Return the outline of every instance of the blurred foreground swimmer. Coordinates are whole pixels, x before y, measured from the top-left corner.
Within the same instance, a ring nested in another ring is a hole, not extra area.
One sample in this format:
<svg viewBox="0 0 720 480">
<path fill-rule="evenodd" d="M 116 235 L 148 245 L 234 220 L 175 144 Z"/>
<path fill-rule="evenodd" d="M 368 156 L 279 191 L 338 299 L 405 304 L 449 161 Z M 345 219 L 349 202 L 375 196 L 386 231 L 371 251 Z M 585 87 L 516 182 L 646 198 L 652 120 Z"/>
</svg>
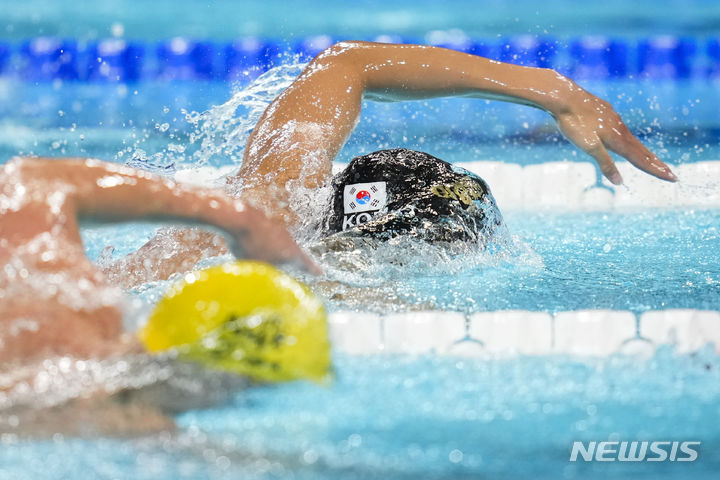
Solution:
<svg viewBox="0 0 720 480">
<path fill-rule="evenodd" d="M 210 285 L 201 302 L 214 308 L 215 315 L 203 310 L 201 320 L 187 324 L 156 312 L 152 331 L 145 330 L 142 343 L 132 333 L 123 331 L 123 295 L 85 255 L 78 227 L 79 216 L 111 221 L 151 218 L 210 225 L 224 231 L 233 252 L 239 257 L 247 256 L 277 263 L 295 262 L 316 273 L 318 268 L 304 255 L 285 228 L 250 206 L 217 190 L 184 187 L 166 179 L 118 165 L 89 160 L 13 159 L 0 169 L 0 433 L 47 434 L 58 431 L 69 433 L 137 433 L 172 428 L 172 422 L 161 412 L 205 406 L 209 399 L 221 400 L 231 387 L 243 385 L 236 373 L 262 380 L 319 379 L 330 365 L 322 305 L 304 286 L 266 264 L 248 263 L 219 272 L 198 272 L 196 286 Z M 171 340 L 180 330 L 186 334 L 188 351 L 181 358 L 217 371 L 231 371 L 236 375 L 211 374 L 173 361 L 171 356 L 157 359 L 146 354 L 181 346 Z M 175 288 L 171 303 L 199 308 L 200 299 Z M 205 348 L 205 333 L 220 336 L 224 350 Z M 149 385 L 153 391 L 140 401 L 133 391 Z M 215 297 L 234 292 L 232 299 Z M 272 304 L 272 299 L 283 299 L 282 305 Z M 283 338 L 294 338 L 291 346 Z"/>
<path fill-rule="evenodd" d="M 343 42 L 330 47 L 309 63 L 303 72 L 266 110 L 247 141 L 243 163 L 236 175 L 229 177 L 226 191 L 187 188 L 137 170 L 92 160 L 15 159 L 2 167 L 0 178 L 0 372 L 53 354 L 84 358 L 103 358 L 141 349 L 122 330 L 121 293 L 115 285 L 130 286 L 189 270 L 202 258 L 227 252 L 277 263 L 293 261 L 316 273 L 318 267 L 299 249 L 285 228 L 295 231 L 306 221 L 297 210 L 293 195 L 330 184 L 332 162 L 358 122 L 362 100 L 396 101 L 451 96 L 498 99 L 533 106 L 550 112 L 567 138 L 594 158 L 607 178 L 616 185 L 623 182 L 607 150 L 619 153 L 640 169 L 663 180 L 676 181 L 672 171 L 634 137 L 610 105 L 553 70 L 512 65 L 450 50 L 428 46 Z M 383 178 L 358 177 L 358 182 L 339 179 L 334 184 L 342 187 L 342 206 L 336 198 L 326 223 L 329 233 L 353 222 L 357 232 L 365 234 L 425 234 L 430 241 L 457 236 L 480 242 L 500 220 L 486 184 L 436 159 L 433 164 L 448 175 L 440 182 L 424 184 L 412 201 L 390 210 L 402 194 Z M 77 224 L 80 215 L 117 221 L 144 218 L 163 219 L 212 225 L 225 231 L 230 242 L 203 230 L 176 230 L 153 240 L 103 272 L 84 256 Z M 349 217 L 353 199 L 375 208 L 373 195 L 381 191 L 384 182 L 386 204 L 363 222 Z M 399 150 L 375 154 L 411 169 L 423 164 L 430 155 Z M 438 229 L 428 228 L 435 213 L 459 214 L 478 228 L 468 229 L 458 224 Z M 372 166 L 372 159 L 350 164 L 346 177 L 359 165 Z M 0 393 L 12 388 L 12 381 L 0 383 Z M 364 184 L 371 190 L 358 190 Z"/>
</svg>

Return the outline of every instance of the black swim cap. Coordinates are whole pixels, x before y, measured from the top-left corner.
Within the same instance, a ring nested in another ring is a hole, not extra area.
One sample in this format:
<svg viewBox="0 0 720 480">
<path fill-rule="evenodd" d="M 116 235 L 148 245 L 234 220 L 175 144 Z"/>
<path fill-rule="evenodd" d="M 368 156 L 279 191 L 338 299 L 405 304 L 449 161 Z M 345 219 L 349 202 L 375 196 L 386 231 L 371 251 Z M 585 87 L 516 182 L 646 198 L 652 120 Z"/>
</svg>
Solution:
<svg viewBox="0 0 720 480">
<path fill-rule="evenodd" d="M 502 218 L 486 182 L 474 174 L 426 153 L 404 149 L 392 149 L 379 151 L 352 159 L 348 166 L 332 180 L 333 195 L 332 204 L 324 223 L 328 234 L 345 233 L 343 234 L 390 238 L 400 235 L 407 235 L 431 242 L 460 240 L 486 244 L 502 222 Z"/>
</svg>

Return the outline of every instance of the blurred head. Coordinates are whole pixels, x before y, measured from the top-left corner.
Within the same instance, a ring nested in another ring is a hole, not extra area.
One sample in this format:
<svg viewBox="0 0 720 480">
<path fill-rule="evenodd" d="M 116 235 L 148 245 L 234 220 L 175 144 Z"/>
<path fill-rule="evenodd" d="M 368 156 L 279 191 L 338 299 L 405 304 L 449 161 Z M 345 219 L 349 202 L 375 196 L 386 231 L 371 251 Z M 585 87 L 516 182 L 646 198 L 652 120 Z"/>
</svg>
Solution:
<svg viewBox="0 0 720 480">
<path fill-rule="evenodd" d="M 399 236 L 409 236 L 432 243 L 460 241 L 483 245 L 488 243 L 502 223 L 502 217 L 486 182 L 472 173 L 425 153 L 405 149 L 381 150 L 354 158 L 345 169 L 332 179 L 332 203 L 323 222 L 323 227 L 329 236 L 362 236 L 387 239 Z"/>
</svg>

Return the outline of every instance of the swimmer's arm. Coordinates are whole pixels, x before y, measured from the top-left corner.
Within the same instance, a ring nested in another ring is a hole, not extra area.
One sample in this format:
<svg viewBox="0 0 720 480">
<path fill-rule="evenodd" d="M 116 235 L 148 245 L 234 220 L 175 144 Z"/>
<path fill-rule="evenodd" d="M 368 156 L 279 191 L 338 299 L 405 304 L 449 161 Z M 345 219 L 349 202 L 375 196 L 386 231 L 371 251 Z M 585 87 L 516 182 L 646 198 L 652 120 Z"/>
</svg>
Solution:
<svg viewBox="0 0 720 480">
<path fill-rule="evenodd" d="M 243 167 L 238 175 L 250 183 L 268 174 L 274 174 L 279 184 L 297 174 L 298 155 L 291 149 L 282 148 L 273 134 L 292 121 L 324 125 L 329 135 L 322 138 L 323 147 L 329 161 L 337 154 L 357 123 L 363 97 L 386 101 L 408 100 L 446 96 L 464 96 L 498 99 L 535 106 L 547 111 L 554 117 L 563 133 L 576 145 L 595 158 L 606 177 L 618 185 L 622 180 L 607 149 L 622 155 L 637 167 L 656 177 L 671 181 L 677 180 L 671 170 L 633 136 L 609 103 L 592 95 L 567 78 L 552 70 L 518 66 L 446 49 L 428 46 L 379 44 L 363 42 L 342 42 L 328 49 L 313 60 L 301 75 L 266 111 L 248 141 Z M 291 143 L 296 150 L 307 148 L 319 149 L 317 137 L 303 139 L 298 135 Z M 317 174 L 306 178 L 306 183 L 321 183 L 329 176 L 330 161 L 324 168 L 318 169 Z"/>
<path fill-rule="evenodd" d="M 57 202 L 58 206 L 69 206 L 77 216 L 94 218 L 103 221 L 156 220 L 214 226 L 225 232 L 232 252 L 240 257 L 248 257 L 277 263 L 296 261 L 314 271 L 318 269 L 299 248 L 287 231 L 280 225 L 267 219 L 264 214 L 240 201 L 227 196 L 221 190 L 183 186 L 165 178 L 117 164 L 87 159 L 50 159 L 29 158 L 13 160 L 7 168 L 19 170 L 19 180 L 29 182 L 46 193 L 48 203 Z"/>
</svg>

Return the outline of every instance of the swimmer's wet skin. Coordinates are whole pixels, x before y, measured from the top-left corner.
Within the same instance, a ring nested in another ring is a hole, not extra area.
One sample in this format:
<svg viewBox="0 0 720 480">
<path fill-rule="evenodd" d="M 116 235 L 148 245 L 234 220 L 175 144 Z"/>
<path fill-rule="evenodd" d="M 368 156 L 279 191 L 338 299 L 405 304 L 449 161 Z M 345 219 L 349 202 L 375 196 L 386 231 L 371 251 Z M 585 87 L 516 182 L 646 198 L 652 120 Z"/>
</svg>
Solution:
<svg viewBox="0 0 720 480">
<path fill-rule="evenodd" d="M 289 234 L 282 226 L 270 221 L 260 212 L 218 190 L 182 186 L 163 178 L 119 165 L 93 160 L 14 159 L 0 168 L 0 375 L 17 371 L 25 372 L 19 377 L 13 375 L 0 382 L 0 398 L 21 387 L 26 378 L 42 373 L 43 359 L 62 357 L 73 359 L 106 359 L 138 354 L 144 349 L 123 328 L 122 312 L 124 301 L 121 290 L 109 284 L 101 271 L 85 255 L 78 227 L 78 218 L 88 216 L 110 221 L 150 218 L 156 220 L 183 221 L 214 226 L 225 232 L 232 249 L 240 256 L 247 254 L 277 262 L 306 259 L 308 268 L 318 269 L 302 252 Z M 107 401 L 107 393 L 95 392 L 98 403 Z"/>
<path fill-rule="evenodd" d="M 138 335 L 148 352 L 163 355 L 157 360 L 175 372 L 187 371 L 190 362 L 209 370 L 239 375 L 258 382 L 280 382 L 298 380 L 309 380 L 323 384 L 332 379 L 331 363 L 326 314 L 322 302 L 303 284 L 266 263 L 239 261 L 188 273 L 181 282 L 176 283 L 160 301 Z M 70 425 L 64 427 L 62 422 L 15 407 L 13 411 L 15 416 L 23 419 L 19 428 L 10 428 L 11 433 L 42 435 L 59 430 L 73 433 L 77 429 L 86 433 L 132 433 L 134 427 L 120 424 L 113 426 L 114 417 L 145 426 L 137 432 L 173 429 L 173 422 L 160 411 L 177 412 L 176 408 L 192 408 L 197 399 L 169 400 L 159 379 L 148 384 L 153 393 L 137 392 L 137 386 L 120 390 L 103 401 L 92 401 L 97 395 L 70 400 L 59 412 L 64 412 Z M 224 379 L 223 388 L 248 386 Z M 88 419 L 87 411 L 104 416 L 96 421 Z M 5 429 L 4 417 L 0 417 L 0 433 Z M 10 389 L 5 400 L 14 398 L 14 391 Z M 204 371 L 194 370 L 195 376 L 204 376 Z M 123 407 L 128 407 L 132 415 L 128 416 Z"/>
<path fill-rule="evenodd" d="M 214 225 L 228 234 L 229 249 L 237 255 L 274 262 L 293 261 L 318 274 L 321 270 L 301 251 L 284 227 L 297 228 L 299 213 L 292 210 L 288 186 L 292 183 L 311 189 L 329 184 L 332 162 L 358 122 L 363 99 L 390 101 L 455 96 L 497 99 L 534 106 L 549 112 L 568 139 L 595 159 L 606 177 L 616 185 L 622 181 L 607 148 L 625 157 L 638 168 L 663 180 L 676 181 L 672 171 L 634 137 L 611 106 L 555 71 L 507 64 L 450 50 L 427 46 L 342 42 L 322 52 L 266 110 L 248 140 L 239 174 L 228 179 L 243 201 L 218 190 L 185 188 L 168 180 L 122 166 L 91 160 L 18 159 L 0 169 L 0 294 L 0 367 L 21 364 L 46 356 L 66 355 L 78 358 L 105 358 L 137 348 L 122 331 L 121 294 L 100 270 L 85 257 L 76 219 L 84 215 L 115 221 L 149 218 Z M 486 183 L 426 154 L 398 150 L 374 155 L 379 158 L 389 155 L 388 165 L 395 165 L 384 174 L 376 171 L 373 156 L 356 162 L 334 184 L 338 194 L 325 228 L 336 234 L 415 235 L 430 241 L 460 238 L 482 242 L 502 223 Z M 176 251 L 142 249 L 121 264 L 125 273 L 136 272 L 135 283 L 164 279 L 185 265 L 184 258 L 203 259 L 191 237 L 180 235 Z M 404 168 L 411 157 L 435 171 L 442 181 L 434 183 Z M 348 217 L 362 207 L 363 220 Z M 246 328 L 236 324 L 221 337 Z M 32 329 L 20 328 L 27 321 L 35 322 Z M 393 175 L 404 175 L 402 182 L 394 183 Z M 271 220 L 250 205 L 260 206 Z M 17 329 L 10 343 L 8 334 Z"/>
</svg>

